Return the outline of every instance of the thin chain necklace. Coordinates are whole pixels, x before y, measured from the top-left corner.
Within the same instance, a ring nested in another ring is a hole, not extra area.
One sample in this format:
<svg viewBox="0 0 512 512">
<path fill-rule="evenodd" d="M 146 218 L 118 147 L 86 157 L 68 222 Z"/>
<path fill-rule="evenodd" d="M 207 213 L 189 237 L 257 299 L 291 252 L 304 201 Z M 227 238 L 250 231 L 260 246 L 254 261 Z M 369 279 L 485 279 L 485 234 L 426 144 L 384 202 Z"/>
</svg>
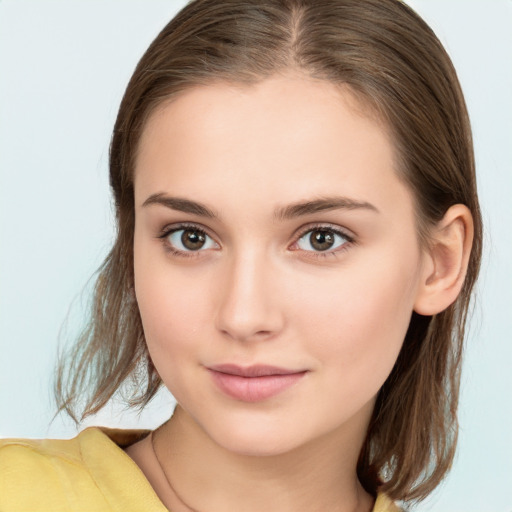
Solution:
<svg viewBox="0 0 512 512">
<path fill-rule="evenodd" d="M 186 503 L 180 496 L 176 491 L 169 479 L 158 456 L 157 452 L 155 448 L 155 435 L 156 431 L 152 431 L 150 434 L 151 440 L 151 447 L 161 471 L 162 472 L 167 483 L 170 489 L 176 498 L 180 503 L 184 507 L 190 512 L 198 512 L 196 509 L 192 508 L 188 505 Z"/>
<path fill-rule="evenodd" d="M 160 468 L 168 485 L 170 489 L 181 505 L 191 512 L 198 512 L 197 510 L 192 508 L 186 504 L 174 488 L 169 479 L 158 456 L 157 452 L 155 448 L 155 437 L 153 434 L 157 431 L 152 431 L 150 435 L 151 437 L 151 444 L 153 452 Z"/>
</svg>

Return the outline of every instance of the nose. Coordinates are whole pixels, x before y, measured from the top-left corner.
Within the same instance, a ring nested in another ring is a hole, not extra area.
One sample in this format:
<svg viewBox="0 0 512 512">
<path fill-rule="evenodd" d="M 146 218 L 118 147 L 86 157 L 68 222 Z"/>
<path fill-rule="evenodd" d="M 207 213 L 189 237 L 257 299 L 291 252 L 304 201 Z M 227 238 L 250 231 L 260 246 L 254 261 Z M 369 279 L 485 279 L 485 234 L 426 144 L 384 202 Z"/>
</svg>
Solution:
<svg viewBox="0 0 512 512">
<path fill-rule="evenodd" d="M 280 301 L 279 278 L 279 271 L 261 255 L 255 254 L 247 254 L 226 262 L 226 267 L 221 278 L 221 283 L 219 287 L 216 327 L 225 336 L 238 341 L 250 341 L 268 339 L 274 337 L 283 329 L 284 323 L 283 305 Z"/>
</svg>

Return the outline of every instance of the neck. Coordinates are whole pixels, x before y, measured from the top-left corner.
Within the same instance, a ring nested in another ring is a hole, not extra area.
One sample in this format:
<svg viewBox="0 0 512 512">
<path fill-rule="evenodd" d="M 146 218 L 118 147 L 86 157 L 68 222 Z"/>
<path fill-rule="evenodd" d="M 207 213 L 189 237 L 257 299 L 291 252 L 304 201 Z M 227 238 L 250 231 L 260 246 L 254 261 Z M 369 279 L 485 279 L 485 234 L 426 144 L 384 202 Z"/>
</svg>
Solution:
<svg viewBox="0 0 512 512">
<path fill-rule="evenodd" d="M 161 497 L 164 504 L 176 512 L 232 511 L 247 512 L 266 511 L 327 510 L 339 512 L 371 511 L 373 500 L 360 485 L 356 473 L 357 458 L 364 438 L 355 443 L 353 435 L 346 436 L 346 443 L 341 442 L 339 433 L 330 434 L 286 453 L 275 455 L 260 456 L 237 454 L 224 449 L 213 441 L 189 415 L 178 406 L 172 418 L 155 432 L 153 439 L 155 455 L 168 484 L 167 489 Z"/>
</svg>

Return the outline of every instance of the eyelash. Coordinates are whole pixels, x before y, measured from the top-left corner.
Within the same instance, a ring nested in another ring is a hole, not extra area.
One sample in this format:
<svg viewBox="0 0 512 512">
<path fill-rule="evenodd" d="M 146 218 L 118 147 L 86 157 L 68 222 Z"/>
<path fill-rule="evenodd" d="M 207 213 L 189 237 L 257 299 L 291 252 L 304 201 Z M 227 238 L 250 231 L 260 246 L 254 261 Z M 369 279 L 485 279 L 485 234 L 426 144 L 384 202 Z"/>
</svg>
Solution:
<svg viewBox="0 0 512 512">
<path fill-rule="evenodd" d="M 171 226 L 166 226 L 158 236 L 157 238 L 161 240 L 165 250 L 173 256 L 185 258 L 192 258 L 200 256 L 201 251 L 182 251 L 173 247 L 167 239 L 173 233 L 183 230 L 193 230 L 213 240 L 213 239 L 203 227 L 199 225 L 191 223 L 183 223 Z"/>
<path fill-rule="evenodd" d="M 328 224 L 320 224 L 308 225 L 304 227 L 294 235 L 295 241 L 290 245 L 295 245 L 306 235 L 311 232 L 323 230 L 334 234 L 340 236 L 347 241 L 334 250 L 316 251 L 301 251 L 307 254 L 307 258 L 320 258 L 337 257 L 339 253 L 343 252 L 356 243 L 354 237 L 339 227 Z M 190 258 L 199 257 L 203 251 L 199 250 L 195 251 L 183 251 L 175 248 L 169 243 L 168 238 L 173 233 L 187 229 L 195 231 L 213 240 L 215 239 L 200 225 L 191 223 L 183 223 L 171 226 L 166 226 L 160 233 L 157 238 L 161 240 L 165 250 L 173 256 L 184 258 Z M 301 249 L 290 249 L 296 251 Z"/>
<path fill-rule="evenodd" d="M 296 245 L 303 237 L 309 233 L 316 231 L 326 231 L 339 236 L 347 241 L 334 250 L 316 251 L 303 251 L 307 256 L 309 258 L 322 258 L 337 257 L 343 252 L 356 243 L 354 236 L 353 236 L 338 226 L 322 223 L 310 224 L 301 229 L 295 236 L 295 242 L 291 245 Z M 297 251 L 301 249 L 293 249 Z"/>
</svg>

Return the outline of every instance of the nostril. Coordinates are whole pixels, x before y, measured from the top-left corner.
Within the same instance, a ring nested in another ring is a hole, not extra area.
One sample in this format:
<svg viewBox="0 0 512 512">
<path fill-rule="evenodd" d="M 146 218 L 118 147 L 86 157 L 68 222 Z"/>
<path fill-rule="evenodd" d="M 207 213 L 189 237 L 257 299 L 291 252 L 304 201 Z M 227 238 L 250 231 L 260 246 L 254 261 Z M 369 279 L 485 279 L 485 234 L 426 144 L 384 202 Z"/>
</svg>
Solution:
<svg viewBox="0 0 512 512">
<path fill-rule="evenodd" d="M 260 330 L 255 332 L 245 331 L 240 328 L 236 329 L 230 328 L 232 329 L 221 329 L 221 333 L 225 336 L 232 339 L 239 341 L 263 340 L 272 337 L 274 334 L 274 332 L 270 330 Z"/>
</svg>

